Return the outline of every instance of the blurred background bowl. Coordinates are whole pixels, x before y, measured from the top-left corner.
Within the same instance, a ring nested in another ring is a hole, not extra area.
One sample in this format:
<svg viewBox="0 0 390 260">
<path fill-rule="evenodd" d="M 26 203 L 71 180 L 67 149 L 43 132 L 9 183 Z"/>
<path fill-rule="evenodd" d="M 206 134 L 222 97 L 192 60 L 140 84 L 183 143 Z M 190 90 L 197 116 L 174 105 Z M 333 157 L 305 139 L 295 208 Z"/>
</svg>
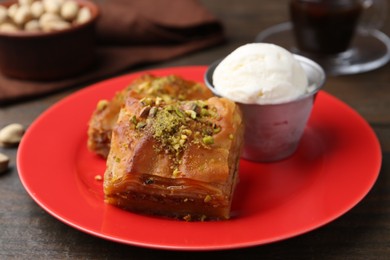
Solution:
<svg viewBox="0 0 390 260">
<path fill-rule="evenodd" d="M 91 1 L 83 0 L 74 0 L 82 7 L 87 7 L 91 13 L 91 18 L 85 23 L 74 25 L 67 29 L 49 32 L 29 32 L 25 31 L 9 32 L 0 32 L 0 70 L 2 74 L 8 77 L 26 80 L 57 80 L 77 75 L 92 67 L 96 58 L 95 51 L 95 25 L 99 15 L 99 10 L 97 5 Z M 0 5 L 8 7 L 18 1 L 5 1 L 0 3 Z"/>
</svg>

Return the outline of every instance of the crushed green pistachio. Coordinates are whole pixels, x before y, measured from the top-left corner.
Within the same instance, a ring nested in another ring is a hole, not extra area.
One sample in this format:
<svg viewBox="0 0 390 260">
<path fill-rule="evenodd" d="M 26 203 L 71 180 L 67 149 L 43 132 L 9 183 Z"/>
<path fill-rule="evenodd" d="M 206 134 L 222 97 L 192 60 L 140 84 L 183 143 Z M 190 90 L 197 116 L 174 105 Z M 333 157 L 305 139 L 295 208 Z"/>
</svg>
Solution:
<svg viewBox="0 0 390 260">
<path fill-rule="evenodd" d="M 110 103 L 106 100 L 100 100 L 97 104 L 97 110 L 100 111 L 104 110 L 108 105 Z"/>
<path fill-rule="evenodd" d="M 208 136 L 204 136 L 202 140 L 204 144 L 209 145 L 213 144 L 214 142 L 214 138 L 212 136 L 206 135 Z"/>
<path fill-rule="evenodd" d="M 181 173 L 179 169 L 177 168 L 175 168 L 173 172 L 173 176 L 176 177 L 178 177 Z"/>
<path fill-rule="evenodd" d="M 213 130 L 213 133 L 216 134 L 220 132 L 221 131 L 221 127 L 215 126 Z"/>
<path fill-rule="evenodd" d="M 139 101 L 142 105 L 147 106 L 153 105 L 154 102 L 152 98 L 148 97 L 144 97 L 146 98 L 143 98 Z"/>
<path fill-rule="evenodd" d="M 195 111 L 191 110 L 185 110 L 185 113 L 193 119 L 196 119 L 197 115 Z"/>
<path fill-rule="evenodd" d="M 133 115 L 130 119 L 131 122 L 136 125 L 137 123 L 137 119 L 135 115 Z"/>
<path fill-rule="evenodd" d="M 152 107 L 149 111 L 149 116 L 154 117 L 156 114 L 158 109 L 156 108 L 158 107 Z"/>
<path fill-rule="evenodd" d="M 190 129 L 183 129 L 182 131 L 183 135 L 190 136 L 191 136 L 192 132 Z"/>
<path fill-rule="evenodd" d="M 165 103 L 169 103 L 177 101 L 182 101 L 190 99 L 189 97 L 194 93 L 200 93 L 204 92 L 204 88 L 202 87 L 200 83 L 194 84 L 194 82 L 185 80 L 178 76 L 174 75 L 170 75 L 163 77 L 157 77 L 150 75 L 145 75 L 141 80 L 134 84 L 128 86 L 128 91 L 133 91 L 141 96 L 146 96 L 156 98 L 156 105 L 160 105 L 161 101 L 164 101 Z M 182 88 L 178 88 L 178 86 L 183 86 Z"/>
<path fill-rule="evenodd" d="M 192 102 L 190 106 L 190 110 L 194 111 L 196 114 L 200 114 L 202 107 L 198 104 L 196 102 Z"/>
<path fill-rule="evenodd" d="M 206 116 L 210 115 L 210 114 L 209 110 L 208 110 L 204 108 L 201 109 L 201 114 L 202 116 Z"/>
<path fill-rule="evenodd" d="M 133 122 L 137 131 L 150 131 L 157 143 L 154 147 L 156 152 L 163 152 L 168 155 L 172 163 L 171 167 L 173 176 L 176 177 L 180 175 L 179 166 L 182 162 L 181 158 L 186 147 L 191 143 L 207 147 L 215 142 L 213 135 L 221 131 L 221 127 L 214 123 L 212 119 L 213 113 L 203 112 L 201 110 L 209 110 L 207 104 L 202 101 L 182 102 L 177 102 L 166 105 L 156 105 L 155 99 L 144 99 L 139 102 L 145 107 L 141 111 L 138 118 L 134 116 L 131 117 L 131 122 Z M 196 129 L 195 133 L 188 128 Z"/>
<path fill-rule="evenodd" d="M 138 122 L 136 126 L 137 130 L 138 129 L 144 128 L 147 124 L 146 122 L 142 121 L 140 122 Z"/>
<path fill-rule="evenodd" d="M 212 199 L 213 198 L 209 195 L 206 195 L 204 199 L 204 202 L 207 203 L 211 201 Z"/>
<path fill-rule="evenodd" d="M 161 97 L 157 97 L 155 100 L 155 104 L 158 105 L 160 105 L 162 102 L 163 101 Z"/>
<path fill-rule="evenodd" d="M 177 108 L 174 109 L 174 110 L 176 114 L 180 117 L 184 118 L 185 116 L 181 110 Z"/>
</svg>

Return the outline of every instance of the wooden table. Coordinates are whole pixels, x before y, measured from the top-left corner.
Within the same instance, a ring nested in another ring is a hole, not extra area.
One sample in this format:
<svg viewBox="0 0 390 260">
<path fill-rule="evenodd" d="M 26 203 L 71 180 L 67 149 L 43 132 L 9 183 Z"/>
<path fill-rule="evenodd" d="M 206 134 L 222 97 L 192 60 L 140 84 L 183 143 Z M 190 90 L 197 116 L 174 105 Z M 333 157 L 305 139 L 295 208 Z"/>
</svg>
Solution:
<svg viewBox="0 0 390 260">
<path fill-rule="evenodd" d="M 37 205 L 25 191 L 18 177 L 18 171 L 15 164 L 17 149 L 0 149 L 4 153 L 11 157 L 11 170 L 0 177 L 0 259 L 14 258 L 19 259 L 63 259 L 67 258 L 96 259 L 198 259 L 203 257 L 237 259 L 303 259 L 390 259 L 390 105 L 390 64 L 377 70 L 357 75 L 328 77 L 324 90 L 340 99 L 354 109 L 369 122 L 379 139 L 382 149 L 383 161 L 379 178 L 371 191 L 357 206 L 333 222 L 306 234 L 271 244 L 233 250 L 205 252 L 179 252 L 150 249 L 120 244 L 95 237 L 74 229 L 52 217 Z M 158 68 L 185 65 L 205 65 L 225 55 L 240 45 L 253 41 L 258 33 L 270 26 L 288 20 L 286 1 L 282 0 L 263 1 L 249 0 L 234 1 L 204 0 L 204 4 L 224 22 L 229 42 L 224 45 L 208 49 L 166 62 L 148 66 L 144 68 Z M 74 89 L 27 102 L 0 108 L 0 126 L 15 122 L 28 126 L 44 111 L 53 104 L 75 91 Z M 390 24 L 388 21 L 382 30 L 390 35 Z"/>
</svg>

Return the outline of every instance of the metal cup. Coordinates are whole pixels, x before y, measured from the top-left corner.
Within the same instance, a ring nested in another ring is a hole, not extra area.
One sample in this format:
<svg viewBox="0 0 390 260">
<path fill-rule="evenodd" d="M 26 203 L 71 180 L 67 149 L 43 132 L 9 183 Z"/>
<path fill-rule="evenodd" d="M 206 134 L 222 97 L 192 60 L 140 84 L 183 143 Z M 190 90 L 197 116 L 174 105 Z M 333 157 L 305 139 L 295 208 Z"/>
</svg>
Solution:
<svg viewBox="0 0 390 260">
<path fill-rule="evenodd" d="M 292 155 L 296 150 L 301 139 L 313 106 L 316 95 L 325 82 L 325 75 L 324 71 L 318 64 L 311 60 L 302 56 L 293 55 L 300 63 L 307 75 L 309 80 L 309 85 L 308 92 L 296 99 L 292 101 L 276 104 L 245 104 L 236 102 L 240 107 L 243 113 L 245 124 L 244 144 L 243 149 L 242 158 L 253 161 L 262 162 L 270 162 L 284 159 Z M 205 74 L 205 82 L 207 86 L 215 95 L 220 96 L 214 88 L 212 78 L 213 73 L 220 61 L 215 61 L 208 69 Z"/>
</svg>

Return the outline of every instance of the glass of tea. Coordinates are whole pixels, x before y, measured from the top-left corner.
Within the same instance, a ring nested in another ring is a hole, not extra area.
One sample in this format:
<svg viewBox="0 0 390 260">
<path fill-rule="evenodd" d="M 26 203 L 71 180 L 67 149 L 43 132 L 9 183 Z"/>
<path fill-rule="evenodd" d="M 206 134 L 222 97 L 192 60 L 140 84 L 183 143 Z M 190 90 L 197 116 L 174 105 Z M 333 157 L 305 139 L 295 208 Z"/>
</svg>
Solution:
<svg viewBox="0 0 390 260">
<path fill-rule="evenodd" d="M 376 29 L 384 20 L 387 12 L 386 5 L 386 0 L 290 0 L 289 5 L 290 15 L 293 27 L 293 32 L 297 46 L 300 52 L 304 53 L 326 55 L 337 55 L 347 51 L 358 27 L 363 28 L 368 31 L 372 29 Z"/>
</svg>

